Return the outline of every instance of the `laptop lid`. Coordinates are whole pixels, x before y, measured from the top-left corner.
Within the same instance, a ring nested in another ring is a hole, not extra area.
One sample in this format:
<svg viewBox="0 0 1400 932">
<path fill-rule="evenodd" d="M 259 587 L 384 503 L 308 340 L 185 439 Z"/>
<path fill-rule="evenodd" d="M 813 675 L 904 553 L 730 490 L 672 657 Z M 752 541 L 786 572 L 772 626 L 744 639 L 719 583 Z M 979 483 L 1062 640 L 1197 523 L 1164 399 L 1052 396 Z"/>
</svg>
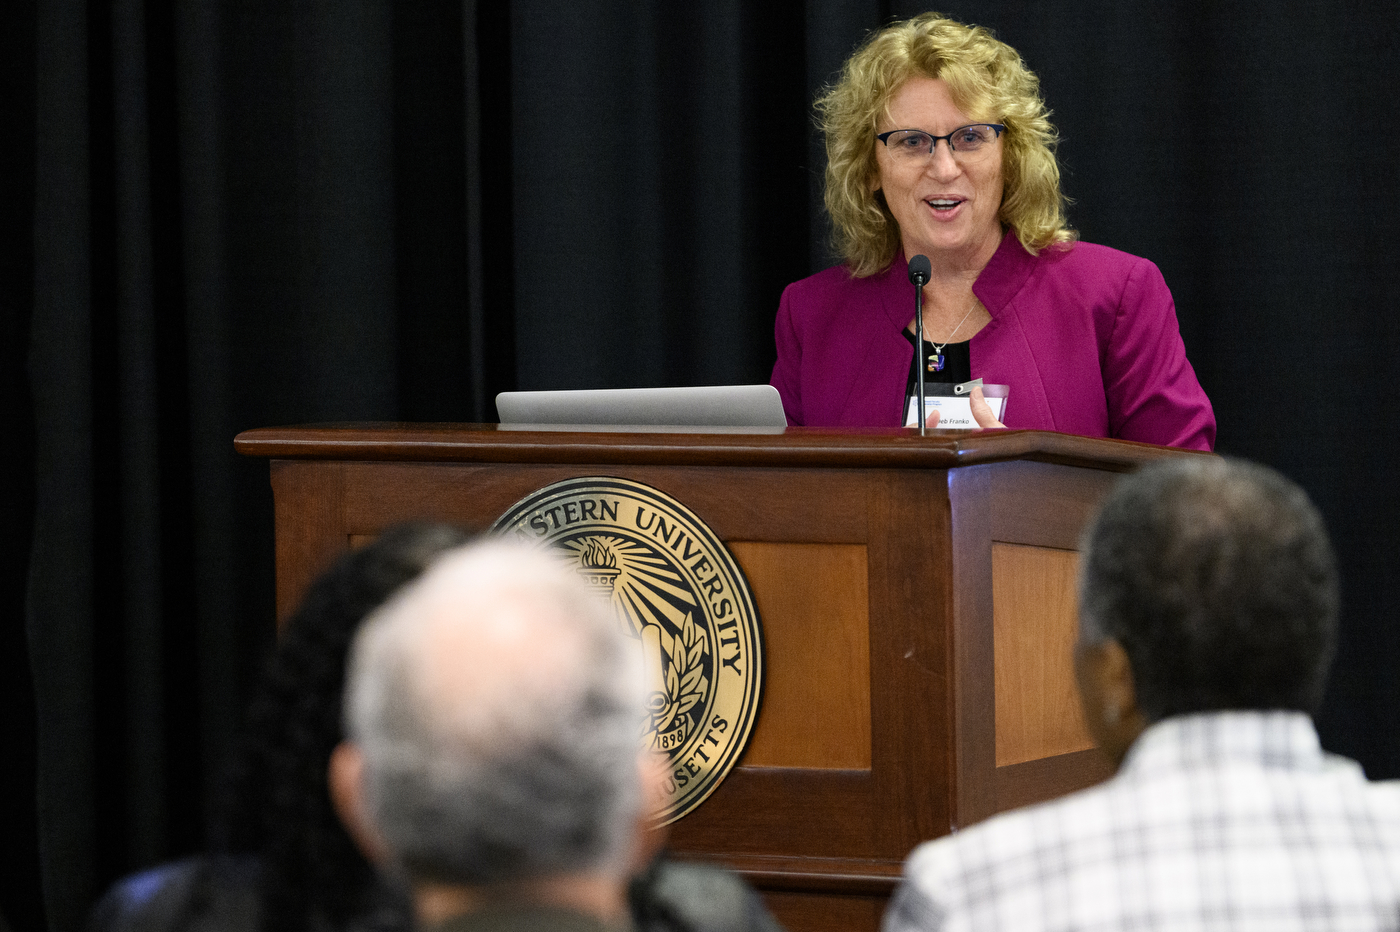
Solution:
<svg viewBox="0 0 1400 932">
<path fill-rule="evenodd" d="M 502 428 L 609 429 L 622 428 L 647 430 L 676 429 L 715 432 L 733 429 L 779 431 L 787 426 L 780 395 L 772 385 L 753 385 L 519 392 L 498 393 L 496 402 Z"/>
</svg>

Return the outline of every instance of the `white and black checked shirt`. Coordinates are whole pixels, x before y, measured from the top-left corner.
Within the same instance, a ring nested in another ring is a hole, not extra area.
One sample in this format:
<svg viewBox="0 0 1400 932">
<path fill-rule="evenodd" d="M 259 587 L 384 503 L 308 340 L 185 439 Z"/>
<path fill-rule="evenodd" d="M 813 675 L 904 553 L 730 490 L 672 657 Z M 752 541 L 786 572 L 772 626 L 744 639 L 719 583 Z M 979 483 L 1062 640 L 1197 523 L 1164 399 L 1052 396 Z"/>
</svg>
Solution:
<svg viewBox="0 0 1400 932">
<path fill-rule="evenodd" d="M 1371 930 L 1400 928 L 1400 785 L 1368 782 L 1356 763 L 1323 752 L 1309 717 L 1291 712 L 1226 712 L 1170 718 L 1147 729 L 1133 745 L 1118 774 L 1103 784 L 1061 799 L 1001 815 L 915 849 L 906 862 L 903 879 L 883 920 L 883 932 L 958 930 L 1034 932 L 1038 930 L 1148 930 L 1166 932 L 1193 930 Z"/>
</svg>

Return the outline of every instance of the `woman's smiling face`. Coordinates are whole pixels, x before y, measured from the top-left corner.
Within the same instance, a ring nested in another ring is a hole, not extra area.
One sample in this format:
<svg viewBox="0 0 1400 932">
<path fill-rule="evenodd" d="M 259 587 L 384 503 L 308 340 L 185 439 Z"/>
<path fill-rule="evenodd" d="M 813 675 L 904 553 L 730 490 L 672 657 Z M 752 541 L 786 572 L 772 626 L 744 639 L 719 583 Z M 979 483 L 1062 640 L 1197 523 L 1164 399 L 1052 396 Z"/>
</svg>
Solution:
<svg viewBox="0 0 1400 932">
<path fill-rule="evenodd" d="M 999 213 L 1003 195 L 1002 144 L 1000 136 L 975 153 L 954 153 L 944 139 L 935 143 L 933 154 L 923 159 L 898 158 L 884 145 L 876 140 L 877 176 L 875 183 L 899 226 L 905 257 L 927 254 L 936 268 L 940 265 L 980 269 L 992 257 L 1002 237 Z M 985 120 L 971 118 L 954 103 L 949 89 L 943 80 L 915 76 L 904 83 L 891 99 L 878 132 L 914 128 L 934 136 L 944 136 L 961 127 Z"/>
</svg>

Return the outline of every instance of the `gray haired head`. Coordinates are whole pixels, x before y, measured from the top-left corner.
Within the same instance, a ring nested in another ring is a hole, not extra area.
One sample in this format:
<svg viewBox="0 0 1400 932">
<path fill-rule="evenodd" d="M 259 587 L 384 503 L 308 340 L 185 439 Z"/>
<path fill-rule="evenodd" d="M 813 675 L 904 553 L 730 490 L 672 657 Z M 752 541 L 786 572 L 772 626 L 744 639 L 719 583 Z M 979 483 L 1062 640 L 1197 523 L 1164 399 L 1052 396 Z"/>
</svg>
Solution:
<svg viewBox="0 0 1400 932">
<path fill-rule="evenodd" d="M 590 593 L 557 554 L 490 540 L 448 554 L 365 623 L 353 648 L 346 688 L 346 731 L 364 755 L 363 790 L 367 813 L 402 869 L 412 878 L 468 885 L 500 884 L 585 871 L 624 872 L 635 819 L 641 814 L 638 729 L 643 713 L 639 660 L 605 602 Z"/>
<path fill-rule="evenodd" d="M 1338 587 L 1335 560 L 1321 516 L 1301 488 L 1271 469 L 1239 460 L 1195 457 L 1166 459 L 1121 480 L 1084 533 L 1080 582 L 1080 639 L 1088 645 L 1115 638 L 1130 659 L 1138 705 L 1150 722 L 1183 713 L 1235 709 L 1294 709 L 1313 713 L 1320 701 L 1336 642 Z"/>
</svg>

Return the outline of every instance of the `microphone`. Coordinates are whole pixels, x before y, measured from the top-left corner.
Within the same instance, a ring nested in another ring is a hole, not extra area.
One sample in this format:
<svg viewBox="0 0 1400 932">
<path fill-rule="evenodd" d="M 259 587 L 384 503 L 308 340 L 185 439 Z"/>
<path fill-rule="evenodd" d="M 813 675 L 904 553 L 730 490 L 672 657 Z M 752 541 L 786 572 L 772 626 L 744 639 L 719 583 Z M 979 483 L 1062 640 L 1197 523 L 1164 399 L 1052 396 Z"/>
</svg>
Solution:
<svg viewBox="0 0 1400 932">
<path fill-rule="evenodd" d="M 915 354 L 917 397 L 916 419 L 922 436 L 926 434 L 925 421 L 926 402 L 924 346 L 922 312 L 922 287 L 931 279 L 931 262 L 927 256 L 920 254 L 912 257 L 908 263 L 908 277 L 915 290 Z"/>
<path fill-rule="evenodd" d="M 927 256 L 921 254 L 910 258 L 908 265 L 908 274 L 910 282 L 920 288 L 931 279 L 931 262 Z"/>
</svg>

